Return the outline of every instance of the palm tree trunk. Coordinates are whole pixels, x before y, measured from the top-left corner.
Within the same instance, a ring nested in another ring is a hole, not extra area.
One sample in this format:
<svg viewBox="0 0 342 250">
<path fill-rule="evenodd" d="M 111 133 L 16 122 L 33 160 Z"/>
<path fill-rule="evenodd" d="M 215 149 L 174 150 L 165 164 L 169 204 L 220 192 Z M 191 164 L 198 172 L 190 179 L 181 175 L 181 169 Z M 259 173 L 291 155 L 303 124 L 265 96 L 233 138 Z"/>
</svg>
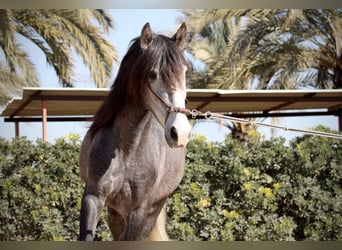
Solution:
<svg viewBox="0 0 342 250">
<path fill-rule="evenodd" d="M 249 124 L 245 124 L 234 122 L 232 124 L 227 126 L 231 131 L 231 133 L 232 137 L 244 145 L 248 144 L 250 140 L 250 138 L 248 132 L 251 128 L 252 129 L 250 125 Z"/>
<path fill-rule="evenodd" d="M 342 55 L 341 55 L 338 61 L 340 62 L 335 66 L 334 75 L 334 88 L 339 89 L 341 89 L 342 87 L 342 67 L 341 69 L 342 63 Z"/>
</svg>

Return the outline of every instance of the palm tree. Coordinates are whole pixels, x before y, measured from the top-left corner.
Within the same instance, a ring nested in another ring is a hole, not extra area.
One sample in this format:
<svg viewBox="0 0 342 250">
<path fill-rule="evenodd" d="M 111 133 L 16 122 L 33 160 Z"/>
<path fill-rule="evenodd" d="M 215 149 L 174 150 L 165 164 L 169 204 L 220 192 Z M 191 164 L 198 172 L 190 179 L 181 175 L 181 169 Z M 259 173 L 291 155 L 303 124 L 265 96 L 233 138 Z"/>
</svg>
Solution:
<svg viewBox="0 0 342 250">
<path fill-rule="evenodd" d="M 186 10 L 182 12 L 186 17 L 187 24 L 192 32 L 190 35 L 190 40 L 187 49 L 193 55 L 195 59 L 202 61 L 205 65 L 205 69 L 199 69 L 195 67 L 195 69 L 190 80 L 190 87 L 195 88 L 215 88 L 238 89 L 249 89 L 249 86 L 247 82 L 230 81 L 229 79 L 235 71 L 229 67 L 225 56 L 233 35 L 240 32 L 242 28 L 242 20 L 239 18 L 229 16 L 231 15 L 225 10 Z M 252 128 L 244 124 L 234 122 L 231 124 L 225 124 L 223 125 L 229 128 L 233 137 L 243 143 L 248 143 L 248 130 Z"/>
<path fill-rule="evenodd" d="M 191 41 L 189 50 L 193 52 L 195 58 L 204 61 L 206 67 L 204 71 L 195 72 L 192 86 L 211 87 L 231 89 L 292 89 L 304 87 L 327 88 L 342 88 L 342 10 L 321 10 L 317 9 L 303 10 L 292 9 L 250 10 L 221 10 L 205 10 L 183 11 L 187 24 L 195 32 L 190 37 Z M 231 127 L 231 131 L 245 131 L 245 129 Z"/>
<path fill-rule="evenodd" d="M 222 83 L 226 81 L 227 75 L 226 61 L 223 56 L 229 43 L 230 33 L 232 30 L 241 28 L 234 20 L 225 18 L 212 22 L 210 19 L 213 13 L 216 20 L 216 13 L 222 10 L 206 10 L 202 11 L 198 10 L 186 10 L 182 12 L 186 17 L 186 21 L 190 31 L 191 30 L 189 42 L 186 49 L 193 55 L 195 59 L 203 62 L 206 66 L 204 70 L 199 69 L 194 66 L 195 70 L 190 83 L 191 87 L 196 88 L 222 88 Z M 230 86 L 230 88 L 239 88 L 242 86 Z"/>
<path fill-rule="evenodd" d="M 111 76 L 113 63 L 118 61 L 117 54 L 113 46 L 103 35 L 113 28 L 113 22 L 109 15 L 104 10 L 98 9 L 77 9 L 73 10 L 67 9 L 52 9 L 48 10 L 44 9 L 1 9 L 0 12 L 0 74 L 1 94 L 0 105 L 2 104 L 22 87 L 27 86 L 38 86 L 39 84 L 36 70 L 26 51 L 23 50 L 20 41 L 31 41 L 45 54 L 47 63 L 54 69 L 62 86 L 70 87 L 73 85 L 72 76 L 72 53 L 75 52 L 81 56 L 85 65 L 88 67 L 91 76 L 97 88 L 106 86 L 109 77 Z M 1 58 L 1 50 L 3 55 Z"/>
<path fill-rule="evenodd" d="M 227 42 L 225 47 L 220 49 L 220 55 L 212 54 L 213 60 L 209 61 L 208 72 L 202 73 L 206 79 L 215 85 L 224 88 L 230 88 L 236 86 L 249 86 L 253 88 L 264 89 L 276 88 L 281 89 L 304 87 L 329 88 L 342 88 L 342 10 L 321 10 L 317 9 L 301 10 L 294 9 L 250 10 L 221 10 L 184 11 L 189 26 L 201 35 L 192 36 L 192 44 L 203 44 L 203 41 L 208 40 L 207 36 L 214 37 L 225 36 Z M 221 32 L 216 29 L 205 37 L 202 31 L 211 27 L 215 27 L 218 23 L 229 22 L 234 23 L 229 31 Z M 208 46 L 216 46 L 213 42 Z"/>
</svg>

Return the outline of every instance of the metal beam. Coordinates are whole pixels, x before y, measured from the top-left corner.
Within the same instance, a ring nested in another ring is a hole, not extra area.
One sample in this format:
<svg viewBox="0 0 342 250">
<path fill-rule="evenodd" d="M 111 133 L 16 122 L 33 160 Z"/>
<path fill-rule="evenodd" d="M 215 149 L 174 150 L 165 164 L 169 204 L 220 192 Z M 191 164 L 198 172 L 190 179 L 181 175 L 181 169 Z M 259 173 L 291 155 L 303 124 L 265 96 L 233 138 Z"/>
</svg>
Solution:
<svg viewBox="0 0 342 250">
<path fill-rule="evenodd" d="M 76 95 L 42 95 L 36 96 L 38 95 L 33 95 L 29 98 L 32 100 L 38 100 L 57 101 L 103 101 L 106 97 L 107 96 L 91 95 L 82 95 L 84 96 Z"/>
<path fill-rule="evenodd" d="M 88 116 L 90 117 L 47 117 L 47 122 L 91 122 L 92 120 L 92 116 Z M 6 122 L 42 122 L 42 117 L 8 117 L 3 120 Z"/>
<path fill-rule="evenodd" d="M 264 113 L 268 113 L 272 111 L 276 111 L 280 109 L 295 103 L 297 102 L 292 100 L 290 101 L 288 101 L 277 105 L 272 107 L 269 109 L 264 111 Z M 306 95 L 305 94 L 304 98 L 308 97 L 312 98 L 315 94 L 316 93 L 311 93 Z"/>
<path fill-rule="evenodd" d="M 205 106 L 209 105 L 212 99 L 219 99 L 220 95 L 221 96 L 220 94 L 216 94 L 216 95 L 205 101 L 203 103 L 196 107 L 197 110 L 201 111 Z M 188 99 L 189 102 L 189 100 L 194 101 L 192 100 L 193 98 L 191 97 L 186 98 Z"/>
<path fill-rule="evenodd" d="M 22 104 L 22 105 L 11 114 L 11 116 L 15 116 L 29 104 L 32 100 L 31 98 L 38 95 L 43 91 L 39 90 L 37 91 L 33 94 L 30 97 L 30 98 L 23 103 Z"/>
<path fill-rule="evenodd" d="M 277 112 L 265 113 L 261 112 L 249 113 L 233 113 L 225 112 L 224 114 L 240 118 L 246 118 L 279 117 L 285 117 L 308 116 L 332 116 L 330 115 L 341 116 L 342 114 L 342 110 L 330 110 L 326 111 L 320 111 L 300 112 L 294 111 L 296 112 Z M 47 122 L 92 122 L 94 116 L 71 116 L 69 117 L 47 117 Z M 6 122 L 42 122 L 42 117 L 8 117 L 3 119 Z"/>
<path fill-rule="evenodd" d="M 300 101 L 303 102 L 310 102 L 314 101 L 323 102 L 334 102 L 332 101 L 341 102 L 341 96 L 335 96 L 331 97 L 325 96 L 318 96 L 316 97 L 311 95 L 305 96 L 292 97 L 284 96 L 245 96 L 222 96 L 221 94 L 217 94 L 213 96 L 204 97 L 188 96 L 187 98 L 189 102 L 208 102 L 200 106 L 205 105 L 211 102 L 252 102 L 256 101 L 271 102 L 279 102 L 279 101 L 288 103 L 292 103 Z M 29 100 L 39 100 L 62 101 L 102 101 L 107 97 L 100 95 L 82 95 L 84 96 L 76 95 L 32 95 Z"/>
<path fill-rule="evenodd" d="M 187 98 L 189 102 L 229 102 L 227 103 L 234 102 L 261 102 L 259 101 L 266 102 L 283 102 L 287 103 L 290 102 L 311 102 L 315 101 L 320 102 L 341 102 L 341 96 L 326 97 L 324 96 L 311 97 L 305 96 L 292 97 L 280 96 L 267 96 L 269 97 L 261 96 L 247 96 L 243 97 L 231 96 L 232 97 L 226 96 L 222 96 L 218 97 L 214 96 L 210 97 L 193 97 L 189 96 Z"/>
</svg>

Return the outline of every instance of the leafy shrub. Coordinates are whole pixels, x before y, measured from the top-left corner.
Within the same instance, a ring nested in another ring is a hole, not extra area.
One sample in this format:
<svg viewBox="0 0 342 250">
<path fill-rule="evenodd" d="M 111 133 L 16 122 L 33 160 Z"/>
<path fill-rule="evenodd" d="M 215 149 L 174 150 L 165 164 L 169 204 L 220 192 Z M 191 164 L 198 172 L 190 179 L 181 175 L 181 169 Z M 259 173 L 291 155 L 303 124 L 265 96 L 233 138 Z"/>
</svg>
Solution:
<svg viewBox="0 0 342 250">
<path fill-rule="evenodd" d="M 203 136 L 198 136 L 188 145 L 187 160 L 187 165 L 182 183 L 168 202 L 168 211 L 169 219 L 168 228 L 171 238 L 182 240 L 342 240 L 342 141 L 322 137 L 306 136 L 296 138 L 289 146 L 285 146 L 282 138 L 260 141 L 251 139 L 249 144 L 243 145 L 228 136 L 223 144 L 207 142 Z M 319 126 L 319 130 L 328 130 Z"/>
<path fill-rule="evenodd" d="M 197 136 L 190 143 L 187 151 L 185 175 L 180 186 L 168 201 L 168 233 L 172 239 L 183 240 L 342 240 L 342 141 L 322 137 L 308 136 L 297 137 L 287 147 L 283 138 L 263 140 L 255 133 L 251 133 L 252 138 L 248 144 L 243 145 L 228 136 L 223 143 L 215 143 L 207 142 L 204 136 Z M 55 144 L 43 143 L 40 139 L 34 143 L 23 137 L 7 141 L 0 139 L 0 240 L 77 240 L 78 234 L 80 204 L 84 185 L 79 178 L 78 161 L 80 146 L 80 139 L 78 135 L 71 134 L 57 140 Z M 96 240 L 112 239 L 105 220 L 107 213 L 103 213 L 97 229 Z M 320 126 L 320 130 L 328 130 Z"/>
<path fill-rule="evenodd" d="M 0 139 L 0 197 L 1 201 L 0 206 L 0 240 L 77 240 L 79 224 L 79 213 L 83 188 L 83 183 L 80 181 L 78 167 L 78 158 L 80 146 L 80 139 L 78 135 L 70 134 L 68 136 L 58 139 L 54 145 L 37 140 L 36 145 L 24 137 L 17 138 L 10 142 Z M 99 222 L 103 230 L 100 228 L 99 232 L 103 231 L 103 235 L 97 235 L 97 239 L 107 238 L 110 234 L 106 228 L 103 219 Z"/>
</svg>

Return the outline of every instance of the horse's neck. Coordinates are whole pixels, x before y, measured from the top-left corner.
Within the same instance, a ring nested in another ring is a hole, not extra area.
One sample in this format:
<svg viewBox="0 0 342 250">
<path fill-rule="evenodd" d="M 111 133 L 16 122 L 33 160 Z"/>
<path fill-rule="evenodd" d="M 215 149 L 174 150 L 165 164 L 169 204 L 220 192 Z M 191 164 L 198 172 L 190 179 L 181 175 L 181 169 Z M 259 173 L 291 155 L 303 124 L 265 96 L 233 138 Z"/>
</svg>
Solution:
<svg viewBox="0 0 342 250">
<path fill-rule="evenodd" d="M 151 112 L 147 110 L 136 108 L 138 109 L 129 110 L 121 112 L 116 118 L 113 124 L 113 128 L 114 134 L 116 138 L 121 145 L 126 145 L 125 147 L 134 147 L 138 145 L 142 138 L 147 136 L 147 134 L 153 133 L 153 134 L 163 131 L 158 127 L 160 126 L 156 120 Z M 152 132 L 152 127 L 154 128 Z"/>
</svg>

